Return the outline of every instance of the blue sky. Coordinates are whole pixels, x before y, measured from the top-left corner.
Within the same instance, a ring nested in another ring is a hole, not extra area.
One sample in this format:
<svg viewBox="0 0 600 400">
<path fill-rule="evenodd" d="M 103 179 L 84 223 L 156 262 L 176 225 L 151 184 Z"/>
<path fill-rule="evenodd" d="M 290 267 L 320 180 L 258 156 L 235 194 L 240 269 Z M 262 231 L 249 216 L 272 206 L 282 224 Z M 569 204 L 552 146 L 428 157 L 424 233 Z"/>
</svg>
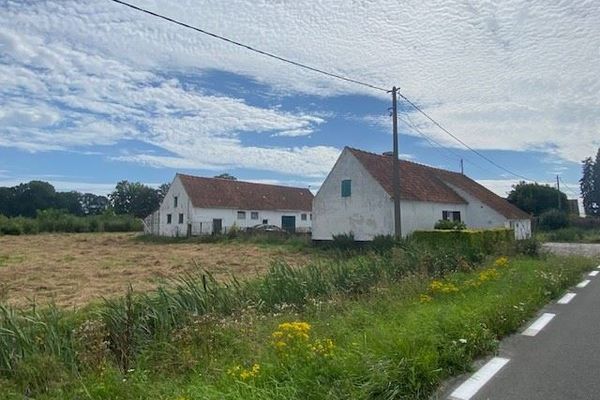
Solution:
<svg viewBox="0 0 600 400">
<path fill-rule="evenodd" d="M 345 145 L 380 153 L 391 148 L 390 99 L 386 95 L 295 68 L 138 13 L 108 1 L 0 1 L 0 186 L 36 179 L 51 181 L 59 189 L 106 193 L 121 179 L 157 184 L 170 181 L 177 171 L 206 176 L 227 172 L 241 179 L 318 188 Z M 384 87 L 399 85 L 402 91 L 468 144 L 507 168 L 537 181 L 552 183 L 558 173 L 569 197 L 577 197 L 581 159 L 594 154 L 600 142 L 600 78 L 594 65 L 600 65 L 600 4 L 562 3 L 550 8 L 546 2 L 509 1 L 500 6 L 484 2 L 446 2 L 443 8 L 416 2 L 380 2 L 350 6 L 344 2 L 299 1 L 256 4 L 250 1 L 224 2 L 145 0 L 131 2 L 283 56 Z M 402 158 L 457 171 L 460 157 L 465 159 L 465 172 L 501 195 L 519 180 L 472 154 L 401 102 L 399 127 Z M 433 146 L 416 133 L 415 127 L 445 147 Z"/>
</svg>

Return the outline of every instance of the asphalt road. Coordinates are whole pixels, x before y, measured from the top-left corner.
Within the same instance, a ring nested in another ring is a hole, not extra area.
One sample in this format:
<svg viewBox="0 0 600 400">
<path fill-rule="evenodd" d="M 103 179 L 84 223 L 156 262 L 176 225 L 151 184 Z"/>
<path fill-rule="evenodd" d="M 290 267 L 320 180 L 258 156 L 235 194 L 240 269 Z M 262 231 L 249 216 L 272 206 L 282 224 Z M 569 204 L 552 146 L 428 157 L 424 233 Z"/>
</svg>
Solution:
<svg viewBox="0 0 600 400">
<path fill-rule="evenodd" d="M 493 365 L 481 369 L 483 372 L 468 380 L 469 376 L 455 381 L 437 399 L 453 399 L 452 394 L 458 394 L 457 399 L 498 400 L 587 400 L 600 399 L 600 274 L 597 276 L 586 276 L 584 280 L 591 280 L 586 287 L 572 287 L 569 292 L 576 294 L 568 304 L 551 303 L 544 308 L 532 323 L 547 312 L 555 316 L 538 332 L 526 328 L 537 327 L 527 323 L 522 333 L 509 337 L 501 343 L 499 354 L 493 361 L 507 362 L 486 382 L 485 370 L 493 369 Z M 473 396 L 465 395 L 468 390 L 459 391 L 469 385 L 464 383 L 484 384 Z M 523 335 L 534 332 L 535 336 Z"/>
</svg>

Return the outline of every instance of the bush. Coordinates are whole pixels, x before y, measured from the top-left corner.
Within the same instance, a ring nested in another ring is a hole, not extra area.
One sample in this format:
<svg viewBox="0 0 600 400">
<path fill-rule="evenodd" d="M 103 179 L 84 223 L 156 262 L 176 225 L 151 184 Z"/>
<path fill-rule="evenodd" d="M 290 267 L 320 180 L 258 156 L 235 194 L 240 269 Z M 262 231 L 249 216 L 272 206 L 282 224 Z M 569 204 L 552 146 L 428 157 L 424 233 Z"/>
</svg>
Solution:
<svg viewBox="0 0 600 400">
<path fill-rule="evenodd" d="M 353 231 L 348 233 L 344 233 L 331 236 L 333 240 L 328 244 L 331 248 L 343 251 L 349 251 L 358 248 L 358 244 L 355 240 Z"/>
<path fill-rule="evenodd" d="M 514 232 L 510 229 L 491 229 L 489 230 L 445 230 L 423 231 L 416 231 L 412 234 L 412 238 L 416 241 L 430 248 L 442 248 L 448 251 L 454 249 L 460 252 L 468 259 L 473 262 L 479 261 L 482 257 L 482 255 L 498 253 L 506 253 L 512 248 L 514 241 Z"/>
<path fill-rule="evenodd" d="M 539 256 L 541 248 L 541 243 L 535 238 L 531 238 L 527 239 L 521 240 L 515 242 L 515 250 L 517 254 L 522 254 L 528 256 L 535 257 Z"/>
<path fill-rule="evenodd" d="M 539 228 L 543 230 L 553 230 L 567 227 L 569 224 L 569 219 L 568 215 L 564 212 L 555 209 L 547 211 L 541 214 L 539 218 Z"/>
<path fill-rule="evenodd" d="M 435 224 L 434 229 L 443 230 L 462 230 L 466 229 L 466 227 L 465 223 L 461 221 L 440 220 Z"/>
</svg>

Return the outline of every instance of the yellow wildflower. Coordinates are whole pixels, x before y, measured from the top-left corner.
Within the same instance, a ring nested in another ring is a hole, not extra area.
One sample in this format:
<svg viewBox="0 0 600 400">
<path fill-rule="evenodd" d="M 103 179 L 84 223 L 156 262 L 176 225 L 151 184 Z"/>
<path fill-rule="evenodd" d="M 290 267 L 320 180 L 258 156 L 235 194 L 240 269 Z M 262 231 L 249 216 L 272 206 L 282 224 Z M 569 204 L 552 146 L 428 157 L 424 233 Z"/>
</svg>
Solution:
<svg viewBox="0 0 600 400">
<path fill-rule="evenodd" d="M 509 265 L 509 261 L 507 257 L 505 256 L 501 256 L 503 257 L 500 257 L 494 261 L 493 266 L 496 268 L 501 268 L 506 267 Z"/>
<path fill-rule="evenodd" d="M 425 294 L 421 294 L 420 297 L 420 302 L 423 303 L 431 302 L 434 299 L 429 295 Z"/>
</svg>

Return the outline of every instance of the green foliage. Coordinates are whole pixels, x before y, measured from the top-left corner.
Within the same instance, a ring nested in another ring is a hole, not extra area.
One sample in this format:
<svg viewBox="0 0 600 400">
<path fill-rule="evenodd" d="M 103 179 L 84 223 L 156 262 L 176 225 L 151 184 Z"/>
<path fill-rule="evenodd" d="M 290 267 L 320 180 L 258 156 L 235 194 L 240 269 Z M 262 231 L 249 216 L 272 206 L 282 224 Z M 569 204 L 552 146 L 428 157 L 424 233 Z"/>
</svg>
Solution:
<svg viewBox="0 0 600 400">
<path fill-rule="evenodd" d="M 507 200 L 528 213 L 538 216 L 547 210 L 559 208 L 559 202 L 561 211 L 568 212 L 567 199 L 567 195 L 548 185 L 535 183 L 521 182 L 514 186 L 508 196 Z M 559 196 L 561 200 L 559 201 Z"/>
<path fill-rule="evenodd" d="M 234 181 L 238 179 L 235 176 L 231 175 L 228 173 L 223 173 L 215 176 L 213 177 L 216 178 L 217 178 L 229 180 L 233 180 Z"/>
<path fill-rule="evenodd" d="M 466 229 L 466 225 L 464 222 L 460 221 L 442 220 L 440 220 L 435 224 L 434 229 L 445 230 L 462 230 Z"/>
<path fill-rule="evenodd" d="M 582 163 L 582 177 L 580 180 L 580 187 L 583 200 L 584 209 L 587 216 L 593 216 L 597 217 L 600 216 L 600 148 L 599 148 L 594 161 L 591 157 L 586 158 Z"/>
<path fill-rule="evenodd" d="M 514 241 L 514 232 L 510 229 L 491 229 L 489 230 L 445 230 L 423 231 L 416 231 L 411 235 L 414 240 L 431 248 L 443 248 L 449 251 L 453 249 L 462 253 L 467 259 L 474 260 L 481 259 L 483 255 L 498 253 L 507 253 L 513 245 Z"/>
<path fill-rule="evenodd" d="M 542 213 L 539 217 L 538 225 L 540 229 L 545 230 L 552 230 L 564 228 L 569 225 L 569 220 L 568 215 L 564 212 L 556 209 L 552 209 Z"/>
<path fill-rule="evenodd" d="M 537 257 L 540 255 L 541 245 L 540 241 L 536 237 L 532 237 L 532 238 L 521 240 L 515 242 L 515 253 L 531 257 Z"/>
<path fill-rule="evenodd" d="M 589 229 L 574 227 L 565 228 L 544 232 L 540 232 L 536 235 L 539 240 L 546 242 L 564 242 L 587 243 L 600 243 L 600 229 Z"/>
<path fill-rule="evenodd" d="M 359 244 L 355 240 L 353 231 L 348 233 L 343 233 L 332 236 L 332 241 L 326 245 L 327 247 L 335 249 L 342 251 L 349 251 L 358 248 Z"/>
<path fill-rule="evenodd" d="M 125 180 L 117 183 L 115 190 L 109 195 L 110 201 L 116 214 L 129 214 L 140 218 L 144 218 L 160 207 L 160 197 L 158 191 L 139 182 L 130 182 Z"/>
<path fill-rule="evenodd" d="M 142 230 L 142 224 L 140 220 L 134 217 L 127 215 L 115 215 L 108 213 L 101 215 L 91 215 L 83 217 L 72 215 L 59 210 L 50 210 L 39 211 L 36 218 L 28 218 L 20 217 L 8 218 L 0 215 L 0 234 L 10 235 L 33 234 L 41 233 L 64 232 L 78 233 L 83 232 L 130 232 Z"/>
</svg>

